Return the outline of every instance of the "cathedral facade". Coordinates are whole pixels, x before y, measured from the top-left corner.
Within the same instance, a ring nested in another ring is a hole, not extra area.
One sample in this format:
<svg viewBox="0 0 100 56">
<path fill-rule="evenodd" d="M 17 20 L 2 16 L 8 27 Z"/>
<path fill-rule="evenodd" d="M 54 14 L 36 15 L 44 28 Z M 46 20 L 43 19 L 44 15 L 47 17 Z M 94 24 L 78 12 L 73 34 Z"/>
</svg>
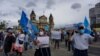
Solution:
<svg viewBox="0 0 100 56">
<path fill-rule="evenodd" d="M 44 30 L 48 31 L 54 27 L 54 22 L 52 14 L 51 13 L 48 19 L 45 15 L 40 16 L 38 21 L 36 18 L 36 15 L 34 11 L 32 11 L 30 15 L 30 19 L 32 22 L 32 23 L 36 25 L 38 29 L 46 29 Z M 48 22 L 48 20 L 49 20 L 49 21 Z M 47 30 L 47 28 L 48 28 L 48 29 Z"/>
</svg>

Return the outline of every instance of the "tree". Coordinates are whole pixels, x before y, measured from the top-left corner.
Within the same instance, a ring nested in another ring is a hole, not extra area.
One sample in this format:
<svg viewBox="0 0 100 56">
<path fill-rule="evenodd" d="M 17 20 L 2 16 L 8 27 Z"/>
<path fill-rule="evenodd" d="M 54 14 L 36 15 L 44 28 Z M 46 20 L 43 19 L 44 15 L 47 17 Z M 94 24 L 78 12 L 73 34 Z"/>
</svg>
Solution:
<svg viewBox="0 0 100 56">
<path fill-rule="evenodd" d="M 0 29 L 5 29 L 8 23 L 6 21 L 2 21 L 1 23 L 0 21 Z"/>
</svg>

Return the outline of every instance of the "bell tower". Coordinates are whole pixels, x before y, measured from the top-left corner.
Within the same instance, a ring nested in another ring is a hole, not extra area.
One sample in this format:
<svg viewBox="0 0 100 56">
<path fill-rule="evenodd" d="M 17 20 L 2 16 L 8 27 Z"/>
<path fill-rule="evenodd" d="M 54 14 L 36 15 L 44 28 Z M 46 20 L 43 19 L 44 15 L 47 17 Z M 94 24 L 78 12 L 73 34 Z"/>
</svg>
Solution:
<svg viewBox="0 0 100 56">
<path fill-rule="evenodd" d="M 36 15 L 34 11 L 32 9 L 32 11 L 30 15 L 30 20 L 34 23 L 36 23 Z"/>
<path fill-rule="evenodd" d="M 52 14 L 50 14 L 49 19 L 49 23 L 50 29 L 54 28 L 54 22 Z"/>
</svg>

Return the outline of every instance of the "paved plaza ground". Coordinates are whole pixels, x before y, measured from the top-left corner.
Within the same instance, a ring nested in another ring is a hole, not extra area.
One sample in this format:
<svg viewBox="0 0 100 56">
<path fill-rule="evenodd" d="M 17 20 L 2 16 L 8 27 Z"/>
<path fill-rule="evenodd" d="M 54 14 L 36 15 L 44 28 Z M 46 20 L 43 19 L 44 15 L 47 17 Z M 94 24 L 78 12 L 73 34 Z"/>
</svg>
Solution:
<svg viewBox="0 0 100 56">
<path fill-rule="evenodd" d="M 51 45 L 51 48 L 52 56 L 72 56 L 72 51 L 67 51 L 67 49 L 64 44 L 64 42 L 61 42 L 60 45 L 60 49 L 54 49 L 53 46 L 54 44 Z M 96 42 L 98 43 L 95 43 L 92 45 L 91 46 L 89 49 L 89 56 L 100 56 L 100 42 Z M 36 50 L 32 49 L 27 50 L 29 51 L 24 51 L 23 56 L 34 56 L 34 51 Z M 1 56 L 3 56 L 1 52 L 0 55 Z"/>
</svg>

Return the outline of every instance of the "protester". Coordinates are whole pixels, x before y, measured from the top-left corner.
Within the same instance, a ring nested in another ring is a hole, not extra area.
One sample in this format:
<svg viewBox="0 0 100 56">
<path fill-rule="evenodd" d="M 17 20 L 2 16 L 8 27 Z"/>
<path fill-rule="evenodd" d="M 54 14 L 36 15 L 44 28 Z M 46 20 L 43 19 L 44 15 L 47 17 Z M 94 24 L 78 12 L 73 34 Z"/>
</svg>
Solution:
<svg viewBox="0 0 100 56">
<path fill-rule="evenodd" d="M 4 36 L 3 32 L 0 32 L 0 51 L 2 51 L 3 47 L 2 49 L 4 40 Z"/>
<path fill-rule="evenodd" d="M 54 47 L 55 48 L 59 49 L 59 43 L 61 40 L 61 32 L 58 28 L 54 33 L 54 40 L 55 44 Z"/>
<path fill-rule="evenodd" d="M 51 44 L 53 44 L 55 39 L 55 30 L 53 28 L 51 31 Z"/>
<path fill-rule="evenodd" d="M 35 46 L 33 46 L 33 41 L 32 41 L 30 42 L 29 43 L 29 49 L 31 49 Z"/>
<path fill-rule="evenodd" d="M 73 50 L 72 41 L 70 41 L 70 37 L 72 37 L 74 33 L 74 31 L 73 30 L 69 30 L 67 34 L 68 36 L 67 41 L 68 51 L 70 51 L 72 47 Z"/>
<path fill-rule="evenodd" d="M 41 29 L 39 33 L 39 37 L 38 35 L 36 42 L 35 40 L 35 45 L 37 45 L 37 48 L 35 52 L 34 56 L 51 56 L 50 46 L 49 41 L 49 36 L 47 36 L 47 35 L 43 29 Z M 42 40 L 43 41 L 39 40 L 40 37 L 42 39 L 42 38 L 46 38 L 46 40 Z"/>
<path fill-rule="evenodd" d="M 78 33 L 75 34 L 69 39 L 74 42 L 73 43 L 74 51 L 73 56 L 88 56 L 88 54 L 89 42 L 93 40 L 93 37 L 91 35 L 87 34 L 84 33 L 84 26 L 79 26 L 78 29 L 79 30 Z"/>
<path fill-rule="evenodd" d="M 67 42 L 68 44 L 68 32 L 66 31 L 64 35 L 65 45 L 66 48 L 68 46 Z"/>
<path fill-rule="evenodd" d="M 62 28 L 61 33 L 61 41 L 65 40 L 64 39 L 64 32 Z"/>
<path fill-rule="evenodd" d="M 25 33 L 24 42 L 24 50 L 27 51 L 28 49 L 29 37 L 27 33 L 25 31 L 24 35 Z"/>
<path fill-rule="evenodd" d="M 17 53 L 17 55 L 22 56 L 24 45 L 24 38 L 25 36 L 23 31 L 21 30 L 20 29 L 19 33 L 18 37 L 17 37 L 15 45 L 15 49 Z"/>
<path fill-rule="evenodd" d="M 5 38 L 4 45 L 4 54 L 5 56 L 9 56 L 13 51 L 13 47 L 15 42 L 15 37 L 13 36 L 12 29 L 10 28 L 8 29 L 7 30 L 7 34 Z"/>
<path fill-rule="evenodd" d="M 93 34 L 95 38 L 94 37 L 94 42 L 97 42 L 98 41 L 98 37 L 99 37 L 97 34 L 97 32 L 94 28 L 93 30 Z"/>
</svg>

